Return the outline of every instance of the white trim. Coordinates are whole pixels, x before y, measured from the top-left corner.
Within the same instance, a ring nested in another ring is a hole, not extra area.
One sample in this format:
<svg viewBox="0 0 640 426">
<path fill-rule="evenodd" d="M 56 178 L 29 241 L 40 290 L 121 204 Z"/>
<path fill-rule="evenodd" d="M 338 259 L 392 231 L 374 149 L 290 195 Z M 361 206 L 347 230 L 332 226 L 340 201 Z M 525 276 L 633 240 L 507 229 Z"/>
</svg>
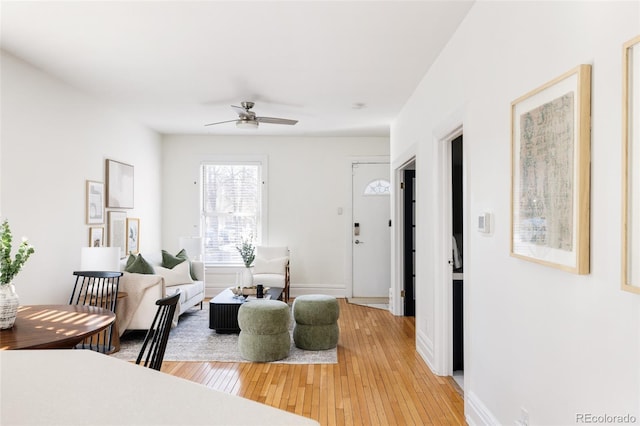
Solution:
<svg viewBox="0 0 640 426">
<path fill-rule="evenodd" d="M 451 141 L 463 133 L 462 110 L 459 110 L 434 132 L 434 158 L 438 161 L 435 170 L 436 193 L 437 204 L 441 207 L 437 212 L 433 230 L 434 240 L 434 301 L 434 363 L 436 374 L 444 376 L 452 376 L 452 356 L 453 334 L 452 307 L 452 269 L 448 263 L 451 257 L 452 248 L 451 241 L 452 230 L 451 179 Z M 463 173 L 467 165 L 463 164 Z"/>
<path fill-rule="evenodd" d="M 303 295 L 316 294 L 322 294 L 332 296 L 338 298 L 347 298 L 345 286 L 340 284 L 324 284 L 320 283 L 308 284 L 299 284 L 291 283 L 290 288 L 290 296 L 293 298 Z M 214 297 L 222 291 L 231 286 L 231 284 L 217 283 L 212 284 L 208 282 L 205 291 L 205 297 Z"/>
<path fill-rule="evenodd" d="M 486 406 L 482 402 L 474 392 L 465 392 L 465 405 L 464 409 L 465 419 L 470 426 L 478 426 L 482 425 L 489 426 L 500 425 L 500 423 Z M 466 388 L 466 382 L 465 384 L 465 390 Z"/>
<path fill-rule="evenodd" d="M 402 172 L 406 169 L 409 164 L 414 163 L 414 169 L 417 169 L 417 143 L 415 143 L 392 163 L 391 179 L 392 195 L 391 218 L 392 222 L 391 261 L 390 269 L 391 281 L 390 289 L 393 293 L 390 302 L 390 311 L 395 315 L 400 316 L 404 316 L 404 299 L 400 296 L 404 286 L 404 235 L 403 230 L 404 226 L 403 207 L 404 194 L 399 189 L 400 182 L 402 182 Z"/>
<path fill-rule="evenodd" d="M 426 333 L 416 330 L 416 350 L 421 356 L 427 365 L 434 374 L 437 374 L 434 365 L 434 360 L 433 341 L 429 339 Z"/>
</svg>

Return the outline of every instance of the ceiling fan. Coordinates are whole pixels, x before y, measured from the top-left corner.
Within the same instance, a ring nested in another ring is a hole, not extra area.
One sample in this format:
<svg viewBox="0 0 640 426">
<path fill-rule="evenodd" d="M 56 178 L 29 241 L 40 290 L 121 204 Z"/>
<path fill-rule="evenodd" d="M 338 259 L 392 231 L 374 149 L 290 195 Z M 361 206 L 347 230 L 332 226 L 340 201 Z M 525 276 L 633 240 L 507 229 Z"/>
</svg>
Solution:
<svg viewBox="0 0 640 426">
<path fill-rule="evenodd" d="M 211 123 L 204 125 L 208 126 L 232 122 L 236 122 L 236 127 L 241 128 L 249 128 L 254 129 L 258 128 L 259 123 L 280 124 L 287 125 L 295 125 L 298 121 L 296 120 L 280 118 L 256 116 L 255 112 L 251 111 L 254 106 L 254 102 L 248 101 L 242 101 L 240 107 L 232 105 L 231 107 L 236 111 L 239 117 L 238 119 L 224 121 Z"/>
</svg>

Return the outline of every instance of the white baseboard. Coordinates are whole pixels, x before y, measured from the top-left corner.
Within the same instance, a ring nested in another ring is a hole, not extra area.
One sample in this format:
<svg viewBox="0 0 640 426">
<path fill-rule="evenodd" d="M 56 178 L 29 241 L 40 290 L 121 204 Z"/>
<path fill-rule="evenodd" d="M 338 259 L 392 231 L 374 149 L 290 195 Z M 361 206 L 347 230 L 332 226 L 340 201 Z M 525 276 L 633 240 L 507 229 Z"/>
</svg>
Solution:
<svg viewBox="0 0 640 426">
<path fill-rule="evenodd" d="M 295 297 L 303 295 L 312 294 L 321 294 L 333 296 L 337 298 L 346 298 L 346 289 L 343 285 L 321 284 L 298 284 L 296 285 L 291 285 L 290 289 L 290 293 L 291 297 Z"/>
<path fill-rule="evenodd" d="M 416 350 L 420 355 L 434 374 L 436 374 L 435 363 L 433 348 L 433 341 L 425 334 L 417 330 L 416 333 Z"/>
<path fill-rule="evenodd" d="M 464 412 L 467 423 L 471 426 L 489 426 L 500 425 L 500 422 L 496 419 L 488 408 L 481 401 L 474 392 L 465 391 L 465 407 Z"/>
<path fill-rule="evenodd" d="M 290 288 L 290 296 L 294 298 L 298 296 L 310 294 L 323 294 L 333 296 L 337 298 L 342 298 L 346 297 L 346 289 L 343 285 L 321 284 L 304 284 L 302 285 L 292 285 Z M 214 297 L 229 286 L 228 284 L 207 282 L 207 285 L 205 289 L 205 297 Z"/>
</svg>

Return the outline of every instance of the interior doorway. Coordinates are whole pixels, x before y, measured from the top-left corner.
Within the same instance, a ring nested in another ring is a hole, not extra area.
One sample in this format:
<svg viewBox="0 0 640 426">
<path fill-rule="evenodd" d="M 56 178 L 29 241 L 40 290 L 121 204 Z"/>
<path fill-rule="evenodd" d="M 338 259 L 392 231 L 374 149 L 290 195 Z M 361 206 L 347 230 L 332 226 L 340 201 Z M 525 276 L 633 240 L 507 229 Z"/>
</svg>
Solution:
<svg viewBox="0 0 640 426">
<path fill-rule="evenodd" d="M 452 259 L 450 263 L 452 267 L 452 303 L 451 307 L 452 321 L 452 346 L 451 355 L 452 375 L 461 388 L 463 388 L 464 378 L 464 296 L 464 249 L 463 245 L 464 237 L 464 203 L 463 156 L 463 137 L 461 133 L 451 141 L 451 202 L 452 246 Z"/>
<path fill-rule="evenodd" d="M 416 174 L 415 167 L 411 167 L 403 170 L 402 175 L 402 182 L 401 186 L 402 190 L 403 238 L 403 273 L 404 277 L 403 281 L 404 301 L 404 316 L 415 316 L 415 259 L 416 255 L 415 244 L 416 227 L 415 218 L 416 194 L 415 187 Z"/>
</svg>

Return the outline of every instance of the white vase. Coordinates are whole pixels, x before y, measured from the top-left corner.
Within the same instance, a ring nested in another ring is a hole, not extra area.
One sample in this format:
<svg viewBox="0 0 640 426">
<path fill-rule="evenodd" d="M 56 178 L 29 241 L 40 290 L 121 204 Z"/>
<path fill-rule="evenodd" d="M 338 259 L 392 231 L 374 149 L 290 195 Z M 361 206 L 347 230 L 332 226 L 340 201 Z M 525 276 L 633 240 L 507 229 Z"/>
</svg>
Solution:
<svg viewBox="0 0 640 426">
<path fill-rule="evenodd" d="M 244 267 L 242 273 L 242 286 L 245 287 L 251 287 L 253 284 L 253 275 L 250 268 L 246 267 Z"/>
<path fill-rule="evenodd" d="M 19 300 L 18 296 L 15 292 L 15 287 L 11 284 L 2 284 L 0 287 L 0 329 L 8 329 L 14 326 L 19 304 Z"/>
</svg>

